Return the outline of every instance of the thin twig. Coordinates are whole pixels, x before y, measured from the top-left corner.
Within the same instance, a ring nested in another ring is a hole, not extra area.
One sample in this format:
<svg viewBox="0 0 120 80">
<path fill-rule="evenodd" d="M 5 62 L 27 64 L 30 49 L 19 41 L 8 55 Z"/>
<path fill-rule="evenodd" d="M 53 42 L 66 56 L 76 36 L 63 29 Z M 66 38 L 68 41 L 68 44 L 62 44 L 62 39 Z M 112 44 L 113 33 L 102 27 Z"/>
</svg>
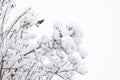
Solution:
<svg viewBox="0 0 120 80">
<path fill-rule="evenodd" d="M 34 63 L 29 70 L 25 78 L 25 80 L 27 80 L 27 78 L 35 64 L 36 63 Z"/>
<path fill-rule="evenodd" d="M 1 29 L 1 33 L 2 33 L 3 33 L 3 29 L 5 21 L 5 19 L 7 15 L 6 13 L 7 13 L 9 6 L 9 4 L 8 4 L 3 17 Z M 1 34 L 1 40 L 3 36 L 2 34 Z"/>
</svg>

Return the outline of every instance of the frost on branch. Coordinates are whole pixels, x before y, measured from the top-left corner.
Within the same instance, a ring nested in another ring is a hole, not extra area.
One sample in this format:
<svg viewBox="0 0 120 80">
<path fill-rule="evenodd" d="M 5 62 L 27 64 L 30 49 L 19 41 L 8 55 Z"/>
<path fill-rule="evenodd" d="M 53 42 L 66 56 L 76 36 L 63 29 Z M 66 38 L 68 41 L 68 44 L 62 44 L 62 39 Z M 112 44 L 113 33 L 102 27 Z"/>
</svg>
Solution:
<svg viewBox="0 0 120 80">
<path fill-rule="evenodd" d="M 28 31 L 31 27 L 36 26 L 38 27 L 45 20 L 38 20 L 36 15 L 34 13 L 30 8 L 26 10 L 17 17 L 16 18 L 9 26 L 9 28 L 4 31 L 5 26 L 6 26 L 8 17 L 10 13 L 11 9 L 15 7 L 14 0 L 0 0 L 0 10 L 1 8 L 0 15 L 0 42 L 0 80 L 52 80 L 55 75 L 59 77 L 64 80 L 72 80 L 72 77 L 76 74 L 83 74 L 83 75 L 87 73 L 87 71 L 84 66 L 83 60 L 87 55 L 80 47 L 81 39 L 83 35 L 81 31 L 79 30 L 79 26 L 74 24 L 69 24 L 65 26 L 61 24 L 57 24 L 53 25 L 54 29 L 54 31 L 51 37 L 49 39 L 46 35 L 42 36 L 42 38 L 35 42 L 32 46 L 29 42 L 29 41 L 36 38 L 36 35 L 32 34 L 31 35 Z M 79 54 L 79 57 L 76 57 L 75 54 Z"/>
</svg>

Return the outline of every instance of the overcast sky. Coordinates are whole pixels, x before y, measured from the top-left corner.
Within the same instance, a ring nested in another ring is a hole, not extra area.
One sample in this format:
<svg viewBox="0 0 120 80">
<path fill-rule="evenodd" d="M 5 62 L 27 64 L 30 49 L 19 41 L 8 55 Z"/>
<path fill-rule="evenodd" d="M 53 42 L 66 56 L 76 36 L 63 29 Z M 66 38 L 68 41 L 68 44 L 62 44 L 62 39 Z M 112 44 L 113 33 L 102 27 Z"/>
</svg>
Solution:
<svg viewBox="0 0 120 80">
<path fill-rule="evenodd" d="M 42 24 L 40 29 L 35 31 L 36 32 L 45 34 L 49 36 L 49 34 L 47 34 L 52 32 L 52 26 L 56 21 L 59 22 L 65 23 L 74 22 L 78 23 L 81 27 L 84 33 L 83 41 L 82 46 L 83 49 L 89 53 L 87 54 L 89 54 L 87 58 L 88 62 L 87 64 L 88 74 L 85 76 L 84 76 L 83 80 L 120 80 L 120 0 L 19 0 L 17 4 L 18 4 L 18 7 L 22 7 L 18 10 L 20 11 L 30 6 L 39 14 L 39 18 L 41 19 L 45 19 L 45 22 Z M 80 80 L 78 77 L 77 80 Z"/>
</svg>

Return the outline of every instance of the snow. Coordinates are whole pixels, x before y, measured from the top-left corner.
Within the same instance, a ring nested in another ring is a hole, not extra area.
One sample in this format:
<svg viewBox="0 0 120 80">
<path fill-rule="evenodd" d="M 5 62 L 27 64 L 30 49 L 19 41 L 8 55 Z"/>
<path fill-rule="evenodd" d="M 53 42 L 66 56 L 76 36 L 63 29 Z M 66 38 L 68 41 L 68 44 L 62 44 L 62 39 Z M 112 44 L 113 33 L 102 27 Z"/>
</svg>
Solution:
<svg viewBox="0 0 120 80">
<path fill-rule="evenodd" d="M 30 8 L 26 10 L 14 20 L 12 24 L 5 24 L 3 25 L 3 29 L 1 29 L 2 34 L 3 32 L 4 26 L 8 25 L 11 27 L 5 30 L 7 30 L 8 31 L 6 35 L 3 38 L 3 35 L 0 36 L 0 39 L 4 40 L 1 43 L 0 49 L 2 53 L 1 63 L 0 64 L 2 65 L 0 69 L 2 69 L 1 75 L 2 73 L 3 75 L 3 79 L 9 80 L 16 79 L 20 80 L 33 79 L 44 78 L 47 80 L 49 80 L 53 78 L 55 74 L 62 78 L 72 80 L 72 78 L 75 74 L 76 76 L 75 72 L 82 74 L 86 73 L 88 71 L 82 70 L 84 71 L 80 70 L 85 68 L 81 67 L 81 64 L 84 65 L 81 62 L 82 58 L 79 58 L 85 56 L 83 55 L 78 57 L 74 56 L 74 52 L 75 52 L 79 53 L 79 49 L 80 45 L 79 41 L 80 41 L 82 36 L 82 32 L 79 30 L 79 26 L 77 25 L 64 25 L 57 23 L 53 25 L 53 34 L 50 36 L 38 34 L 33 34 L 28 30 L 32 27 L 38 27 L 36 26 L 37 20 L 37 15 L 34 15 L 34 11 L 31 11 L 31 8 Z M 13 5 L 13 3 L 9 2 L 5 4 L 8 5 L 8 7 L 5 8 L 9 10 L 11 10 L 12 9 Z M 41 36 L 40 39 L 38 39 L 38 36 Z M 11 5 L 12 3 L 12 7 L 9 7 L 10 4 Z M 8 14 L 7 12 L 6 16 L 6 18 Z M 9 23 L 9 21 L 5 21 L 8 23 Z M 80 68 L 76 68 L 79 67 L 80 65 Z"/>
</svg>

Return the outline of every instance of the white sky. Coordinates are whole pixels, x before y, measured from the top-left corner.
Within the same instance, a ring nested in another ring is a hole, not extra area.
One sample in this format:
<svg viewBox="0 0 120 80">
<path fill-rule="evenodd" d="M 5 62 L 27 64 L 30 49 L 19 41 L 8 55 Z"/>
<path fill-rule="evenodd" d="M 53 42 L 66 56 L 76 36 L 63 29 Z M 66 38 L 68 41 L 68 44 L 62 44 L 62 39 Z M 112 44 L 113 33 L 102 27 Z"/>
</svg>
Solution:
<svg viewBox="0 0 120 80">
<path fill-rule="evenodd" d="M 19 0 L 18 3 L 18 7 L 22 7 L 18 10 L 28 8 L 30 5 L 39 15 L 40 19 L 45 19 L 45 22 L 42 24 L 40 29 L 35 31 L 39 33 L 44 33 L 48 35 L 49 32 L 52 32 L 52 26 L 56 21 L 68 23 L 69 22 L 75 22 L 79 23 L 84 33 L 84 36 L 82 46 L 84 50 L 88 52 L 88 59 L 87 57 L 88 62 L 86 67 L 88 68 L 88 74 L 85 76 L 84 76 L 83 80 L 120 80 L 120 34 L 120 0 Z M 81 80 L 79 79 L 78 79 L 76 80 Z"/>
</svg>

